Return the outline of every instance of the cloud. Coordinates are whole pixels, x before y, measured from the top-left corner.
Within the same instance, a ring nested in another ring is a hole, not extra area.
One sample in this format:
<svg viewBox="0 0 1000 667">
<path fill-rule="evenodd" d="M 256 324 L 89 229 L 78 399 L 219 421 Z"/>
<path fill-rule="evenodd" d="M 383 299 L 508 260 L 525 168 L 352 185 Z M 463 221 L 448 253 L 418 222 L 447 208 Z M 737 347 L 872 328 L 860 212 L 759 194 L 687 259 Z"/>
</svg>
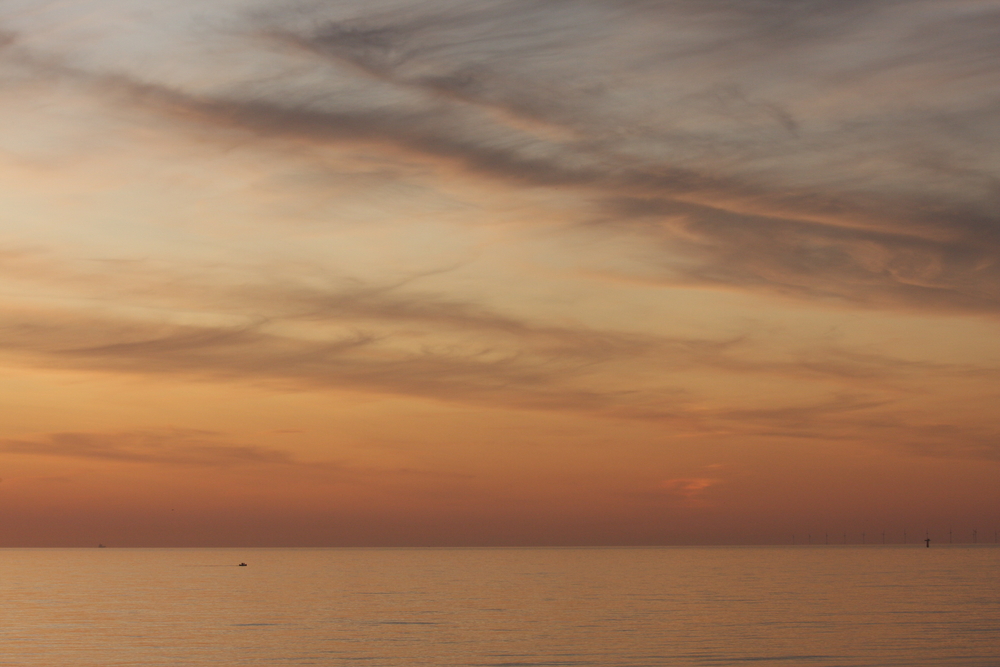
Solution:
<svg viewBox="0 0 1000 667">
<path fill-rule="evenodd" d="M 625 3 L 485 2 L 462 6 L 440 2 L 357 10 L 305 2 L 229 18 L 245 32 L 243 42 L 228 36 L 225 47 L 254 53 L 261 72 L 236 70 L 214 86 L 184 84 L 184 78 L 117 69 L 63 67 L 135 102 L 194 123 L 242 129 L 259 137 L 322 144 L 359 144 L 397 153 L 400 160 L 442 161 L 472 176 L 514 187 L 568 188 L 596 205 L 588 224 L 607 233 L 646 234 L 661 245 L 663 258 L 685 257 L 685 270 L 666 272 L 662 280 L 776 292 L 798 299 L 826 299 L 872 307 L 994 312 L 999 302 L 1000 220 L 995 212 L 1000 183 L 994 154 L 1000 101 L 992 91 L 1000 39 L 1000 7 L 994 3 L 882 2 Z"/>
<path fill-rule="evenodd" d="M 17 352 L 36 365 L 144 375 L 169 374 L 180 377 L 259 383 L 278 389 L 331 388 L 419 397 L 498 408 L 572 412 L 607 418 L 655 422 L 673 431 L 712 437 L 742 437 L 890 443 L 922 455 L 942 455 L 941 438 L 930 438 L 905 405 L 916 384 L 932 378 L 989 378 L 988 369 L 896 359 L 889 356 L 819 347 L 785 359 L 767 359 L 752 338 L 721 340 L 684 339 L 534 324 L 467 305 L 403 291 L 370 289 L 322 294 L 307 289 L 278 292 L 247 288 L 240 293 L 255 295 L 256 312 L 269 302 L 275 316 L 239 327 L 181 325 L 138 320 L 92 319 L 41 312 L 27 313 L 0 329 L 0 350 Z M 149 448 L 130 434 L 124 439 L 100 440 L 92 455 L 125 460 L 201 461 L 206 465 L 250 464 L 253 460 L 291 465 L 280 453 L 190 441 L 189 435 L 168 454 Z M 726 401 L 686 386 L 687 373 L 719 372 L 727 384 L 753 386 L 768 379 L 801 383 L 795 394 L 784 394 L 759 405 L 751 390 L 743 400 Z M 67 443 L 58 438 L 46 443 L 7 445 L 25 451 L 91 451 L 88 438 Z M 956 457 L 991 457 L 990 448 L 952 447 Z M 304 336 L 296 325 L 310 326 Z M 247 307 L 234 297 L 228 303 Z"/>
<path fill-rule="evenodd" d="M 219 439 L 220 434 L 210 431 L 186 429 L 162 429 L 147 431 L 133 431 L 114 433 L 90 433 L 70 432 L 46 434 L 34 439 L 0 439 L 0 451 L 35 456 L 60 457 L 129 463 L 147 463 L 187 467 L 229 468 L 234 466 L 277 465 L 298 465 L 287 452 L 249 445 L 232 444 Z"/>
<path fill-rule="evenodd" d="M 794 341 L 747 326 L 743 332 L 701 337 L 645 333 L 567 323 L 556 324 L 503 312 L 425 288 L 414 278 L 381 283 L 293 278 L 289 273 L 277 280 L 266 272 L 251 283 L 243 273 L 232 284 L 216 283 L 210 291 L 186 269 L 153 271 L 143 262 L 122 265 L 112 274 L 92 275 L 73 265 L 50 264 L 44 254 L 13 255 L 0 274 L 82 289 L 83 294 L 120 295 L 120 301 L 144 306 L 94 309 L 89 298 L 8 307 L 0 332 L 0 350 L 33 365 L 144 375 L 157 374 L 263 384 L 284 389 L 335 388 L 521 409 L 569 411 L 615 418 L 661 422 L 685 431 L 742 433 L 817 438 L 857 437 L 856 422 L 865 422 L 873 411 L 887 411 L 929 378 L 991 378 L 1000 371 L 986 364 L 962 364 L 897 357 L 890 354 L 839 347 L 828 341 Z M 793 382 L 801 389 L 783 393 L 765 409 L 748 396 L 733 402 L 713 397 L 713 389 L 688 386 L 692 378 L 706 373 L 725 383 Z"/>
<path fill-rule="evenodd" d="M 676 500 L 684 507 L 709 507 L 713 504 L 704 497 L 707 489 L 722 484 L 724 480 L 717 478 L 677 478 L 665 480 L 658 485 L 662 493 Z"/>
<path fill-rule="evenodd" d="M 468 478 L 468 474 L 411 467 L 388 466 L 382 467 L 354 465 L 339 461 L 321 460 L 301 460 L 286 450 L 232 442 L 225 433 L 196 429 L 174 428 L 156 428 L 111 432 L 69 432 L 45 433 L 19 438 L 0 438 L 0 453 L 107 463 L 116 463 L 225 471 L 240 469 L 266 472 L 268 476 L 287 475 L 301 483 L 313 479 L 322 483 L 375 484 L 418 478 L 455 479 Z"/>
<path fill-rule="evenodd" d="M 542 202 L 518 217 L 523 241 L 537 225 L 558 236 L 567 264 L 589 269 L 571 255 L 580 239 L 610 239 L 605 252 L 629 257 L 604 273 L 663 285 L 763 292 L 836 307 L 995 314 L 1000 303 L 1000 230 L 997 143 L 1000 4 L 993 2 L 762 0 L 593 1 L 212 3 L 153 2 L 143 6 L 106 0 L 81 21 L 72 7 L 53 4 L 49 13 L 0 10 L 3 73 L 20 73 L 24 95 L 46 95 L 68 87 L 102 102 L 86 109 L 112 118 L 105 126 L 86 114 L 73 121 L 115 131 L 113 108 L 144 115 L 166 135 L 222 144 L 281 145 L 321 171 L 342 168 L 323 151 L 342 148 L 396 167 L 384 176 L 446 191 L 458 182 Z M 390 393 L 513 408 L 563 410 L 675 424 L 694 431 L 854 438 L 877 411 L 884 416 L 901 400 L 899 388 L 921 376 L 945 377 L 996 373 L 992 367 L 931 362 L 805 343 L 778 355 L 746 326 L 715 335 L 636 334 L 622 321 L 592 327 L 506 312 L 489 304 L 487 290 L 459 295 L 385 277 L 405 272 L 386 261 L 377 278 L 350 280 L 319 272 L 304 279 L 286 267 L 231 265 L 233 274 L 137 258 L 110 236 L 103 242 L 118 258 L 86 276 L 71 264 L 45 265 L 43 254 L 0 254 L 3 274 L 52 291 L 30 306 L 7 309 L 0 332 L 0 348 L 41 364 L 132 373 L 162 373 Z M 797 381 L 805 393 L 767 408 L 704 400 L 684 372 Z M 264 243 L 282 247 L 288 219 L 271 219 Z M 204 213 L 205 241 L 231 243 L 212 215 Z M 95 450 L 103 455 L 154 455 L 128 443 Z M 572 211 L 555 224 L 544 214 L 570 199 Z M 470 205 L 463 223 L 476 228 L 484 206 Z M 328 182 L 302 177 L 298 187 L 323 191 Z M 896 441 L 908 426 L 885 426 Z M 80 305 L 100 294 L 103 306 Z M 116 208 L 102 218 L 128 218 Z M 320 224 L 336 228 L 332 212 Z"/>
<path fill-rule="evenodd" d="M 958 458 L 1000 462 L 1000 434 L 995 429 L 983 428 L 973 428 L 957 424 L 938 423 L 923 425 L 913 429 L 913 434 L 901 443 L 901 449 L 908 452 L 939 458 Z"/>
<path fill-rule="evenodd" d="M 660 241 L 670 256 L 680 254 L 688 259 L 687 264 L 665 263 L 659 278 L 665 284 L 717 284 L 767 290 L 795 297 L 882 308 L 897 307 L 951 311 L 995 312 L 1000 302 L 1000 265 L 996 261 L 996 248 L 987 238 L 932 239 L 918 227 L 909 233 L 843 227 L 781 217 L 742 214 L 674 201 L 629 198 L 609 201 L 607 219 L 598 225 L 641 228 L 641 232 Z"/>
<path fill-rule="evenodd" d="M 724 343 L 681 339 L 665 339 L 626 333 L 538 325 L 499 315 L 475 306 L 418 295 L 353 292 L 320 294 L 304 291 L 272 292 L 274 315 L 239 326 L 176 325 L 132 319 L 103 319 L 79 313 L 29 311 L 10 318 L 0 330 L 0 349 L 33 355 L 38 363 L 110 371 L 142 373 L 171 373 L 214 378 L 290 381 L 293 386 L 339 387 L 532 408 L 599 410 L 613 402 L 615 393 L 588 386 L 587 376 L 601 371 L 601 366 L 628 363 L 638 357 L 658 356 L 668 366 L 688 366 Z M 259 299 L 266 289 L 256 291 L 256 311 L 264 305 Z"/>
</svg>

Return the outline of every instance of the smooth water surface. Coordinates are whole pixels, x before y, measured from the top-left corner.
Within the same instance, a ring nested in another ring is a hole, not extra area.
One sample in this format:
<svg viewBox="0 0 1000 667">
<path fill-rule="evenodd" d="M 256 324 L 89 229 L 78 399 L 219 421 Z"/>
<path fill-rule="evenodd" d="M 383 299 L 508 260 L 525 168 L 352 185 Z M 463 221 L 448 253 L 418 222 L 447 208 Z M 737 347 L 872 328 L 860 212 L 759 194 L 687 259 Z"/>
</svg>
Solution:
<svg viewBox="0 0 1000 667">
<path fill-rule="evenodd" d="M 380 667 L 435 665 L 517 666 L 804 665 L 1000 665 L 1000 549 L 991 547 L 770 547 L 533 549 L 0 549 L 0 665 L 90 666 L 139 665 L 368 665 Z"/>
</svg>

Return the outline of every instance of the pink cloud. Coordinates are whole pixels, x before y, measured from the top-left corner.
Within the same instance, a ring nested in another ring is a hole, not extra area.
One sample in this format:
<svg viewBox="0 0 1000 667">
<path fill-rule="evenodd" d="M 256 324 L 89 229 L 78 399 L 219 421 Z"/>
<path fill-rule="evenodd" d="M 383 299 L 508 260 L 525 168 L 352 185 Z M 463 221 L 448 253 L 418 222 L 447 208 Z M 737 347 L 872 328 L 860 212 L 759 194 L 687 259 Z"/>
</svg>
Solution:
<svg viewBox="0 0 1000 667">
<path fill-rule="evenodd" d="M 705 507 L 711 504 L 701 497 L 703 492 L 710 487 L 723 483 L 724 480 L 716 478 L 677 478 L 662 481 L 658 487 L 665 490 L 667 494 L 680 500 L 683 506 L 692 507 Z"/>
</svg>

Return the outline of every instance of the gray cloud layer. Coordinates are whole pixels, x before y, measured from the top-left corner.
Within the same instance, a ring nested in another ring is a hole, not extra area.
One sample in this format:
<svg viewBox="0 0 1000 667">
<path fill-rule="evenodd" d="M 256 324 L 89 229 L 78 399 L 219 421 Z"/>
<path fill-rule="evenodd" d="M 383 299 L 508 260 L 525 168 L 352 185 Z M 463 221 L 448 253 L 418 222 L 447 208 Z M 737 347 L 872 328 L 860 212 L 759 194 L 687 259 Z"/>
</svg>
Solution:
<svg viewBox="0 0 1000 667">
<path fill-rule="evenodd" d="M 291 22 L 279 11 L 260 21 L 259 32 L 312 53 L 317 71 L 299 81 L 248 81 L 208 96 L 165 90 L 182 107 L 202 113 L 207 121 L 238 125 L 259 133 L 306 137 L 319 142 L 363 139 L 389 142 L 416 154 L 452 160 L 482 177 L 532 185 L 578 188 L 603 206 L 595 224 L 641 230 L 663 243 L 665 252 L 682 252 L 700 261 L 682 276 L 665 271 L 662 279 L 707 282 L 885 306 L 996 310 L 1000 296 L 1000 191 L 998 63 L 1000 59 L 1000 7 L 997 3 L 779 2 L 620 3 L 504 2 L 461 6 L 433 3 L 362 15 L 348 20 L 327 19 L 325 6 L 300 5 Z M 316 72 L 343 72 L 347 65 L 350 84 Z M 370 89 L 354 96 L 355 85 Z"/>
<path fill-rule="evenodd" d="M 229 16 L 231 24 L 213 44 L 210 23 L 199 25 L 203 52 L 180 53 L 179 62 L 220 49 L 245 50 L 261 74 L 220 63 L 215 85 L 195 84 L 182 65 L 164 75 L 128 65 L 128 55 L 80 42 L 83 57 L 71 62 L 72 47 L 42 49 L 32 35 L 9 29 L 8 50 L 54 63 L 60 56 L 80 73 L 151 105 L 257 133 L 323 142 L 377 141 L 423 157 L 448 160 L 483 178 L 530 185 L 576 188 L 594 200 L 596 224 L 642 230 L 671 252 L 684 252 L 698 262 L 682 275 L 664 270 L 662 280 L 706 282 L 887 306 L 996 310 L 1000 280 L 1000 161 L 995 150 L 1000 132 L 1000 5 L 994 2 L 725 2 L 543 2 L 522 0 L 478 3 L 297 4 Z M 192 50 L 178 36 L 168 49 Z"/>
</svg>

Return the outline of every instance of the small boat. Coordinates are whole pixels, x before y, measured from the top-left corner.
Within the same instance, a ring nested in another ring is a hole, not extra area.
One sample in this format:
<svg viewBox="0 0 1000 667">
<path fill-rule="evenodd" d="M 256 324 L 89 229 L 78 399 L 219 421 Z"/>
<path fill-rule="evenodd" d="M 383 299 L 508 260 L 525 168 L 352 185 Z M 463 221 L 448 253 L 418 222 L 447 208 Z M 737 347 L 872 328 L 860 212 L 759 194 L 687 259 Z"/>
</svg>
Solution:
<svg viewBox="0 0 1000 667">
<path fill-rule="evenodd" d="M 105 545 L 101 544 L 98 544 L 98 548 L 106 548 Z"/>
<path fill-rule="evenodd" d="M 248 565 L 244 562 L 242 562 L 238 565 L 241 567 L 245 567 Z"/>
</svg>

